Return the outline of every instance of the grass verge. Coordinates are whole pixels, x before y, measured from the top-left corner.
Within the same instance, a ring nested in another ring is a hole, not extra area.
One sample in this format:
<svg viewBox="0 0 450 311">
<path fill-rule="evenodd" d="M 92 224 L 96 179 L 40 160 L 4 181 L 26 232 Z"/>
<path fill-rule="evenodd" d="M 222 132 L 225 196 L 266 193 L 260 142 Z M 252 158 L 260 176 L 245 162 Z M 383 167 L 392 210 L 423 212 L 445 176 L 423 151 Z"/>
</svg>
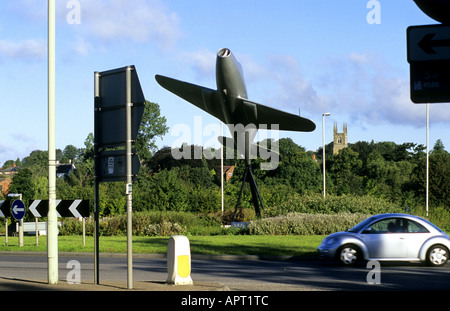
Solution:
<svg viewBox="0 0 450 311">
<path fill-rule="evenodd" d="M 233 236 L 226 235 L 222 236 L 189 236 L 190 245 L 192 254 L 225 255 L 246 255 L 269 256 L 287 256 L 310 257 L 314 255 L 317 247 L 324 237 L 320 235 L 306 236 L 277 236 L 261 235 L 257 236 L 245 235 L 241 235 Z M 133 236 L 133 253 L 161 254 L 166 254 L 169 237 L 141 237 Z M 0 251 L 32 251 L 47 252 L 47 242 L 45 236 L 39 237 L 39 244 L 36 246 L 35 236 L 24 236 L 24 246 L 18 247 L 18 237 L 9 237 L 8 242 L 8 246 L 5 246 L 5 241 L 4 237 L 0 237 Z M 58 236 L 58 248 L 59 252 L 94 252 L 94 238 L 91 236 L 86 236 L 86 245 L 83 247 L 82 236 Z M 127 246 L 126 237 L 122 236 L 101 236 L 99 244 L 100 252 L 105 253 L 126 253 Z"/>
</svg>

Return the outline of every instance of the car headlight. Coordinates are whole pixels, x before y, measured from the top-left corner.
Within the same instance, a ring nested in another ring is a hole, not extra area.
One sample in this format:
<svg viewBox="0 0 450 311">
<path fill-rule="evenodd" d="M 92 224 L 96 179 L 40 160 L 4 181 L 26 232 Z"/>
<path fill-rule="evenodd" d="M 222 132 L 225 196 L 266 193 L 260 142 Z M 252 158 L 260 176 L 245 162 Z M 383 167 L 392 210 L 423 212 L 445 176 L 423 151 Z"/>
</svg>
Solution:
<svg viewBox="0 0 450 311">
<path fill-rule="evenodd" d="M 324 244 L 327 246 L 333 245 L 337 240 L 336 238 L 330 238 L 326 240 Z"/>
</svg>

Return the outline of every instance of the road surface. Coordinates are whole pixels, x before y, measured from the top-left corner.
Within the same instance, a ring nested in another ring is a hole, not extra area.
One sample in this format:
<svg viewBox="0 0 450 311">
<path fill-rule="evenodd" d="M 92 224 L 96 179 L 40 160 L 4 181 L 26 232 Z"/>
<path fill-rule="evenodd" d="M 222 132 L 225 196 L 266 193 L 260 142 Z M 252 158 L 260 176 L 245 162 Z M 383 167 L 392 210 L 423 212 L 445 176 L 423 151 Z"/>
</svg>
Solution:
<svg viewBox="0 0 450 311">
<path fill-rule="evenodd" d="M 232 291 L 373 291 L 450 290 L 450 264 L 436 268 L 417 263 L 382 263 L 377 271 L 374 266 L 368 268 L 364 265 L 355 267 L 343 267 L 331 262 L 323 262 L 311 260 L 300 261 L 280 260 L 259 260 L 231 257 L 227 259 L 221 259 L 217 257 L 199 256 L 194 255 L 192 259 L 192 269 L 191 275 L 194 283 L 212 283 L 219 284 Z M 47 260 L 46 253 L 0 253 L 0 287 L 2 280 L 14 279 L 23 280 L 47 280 Z M 167 277 L 167 262 L 165 256 L 145 255 L 135 254 L 133 258 L 133 282 L 139 281 L 164 283 Z M 94 259 L 92 254 L 65 253 L 59 255 L 59 276 L 60 282 L 72 282 L 74 266 L 69 263 L 74 261 L 79 264 L 79 273 L 81 282 L 94 282 Z M 100 254 L 100 282 L 127 281 L 127 260 L 125 254 Z"/>
</svg>

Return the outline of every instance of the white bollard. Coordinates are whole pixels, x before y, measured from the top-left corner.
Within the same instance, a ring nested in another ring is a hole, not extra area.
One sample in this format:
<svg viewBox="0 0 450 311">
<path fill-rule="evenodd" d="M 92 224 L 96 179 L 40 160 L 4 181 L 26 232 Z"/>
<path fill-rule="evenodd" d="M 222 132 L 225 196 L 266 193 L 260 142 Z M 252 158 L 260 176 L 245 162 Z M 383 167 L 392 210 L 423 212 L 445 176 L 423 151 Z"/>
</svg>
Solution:
<svg viewBox="0 0 450 311">
<path fill-rule="evenodd" d="M 193 281 L 190 275 L 191 269 L 191 261 L 190 246 L 188 238 L 186 236 L 178 235 L 170 237 L 168 244 L 167 266 L 168 270 L 168 277 L 166 282 L 170 284 L 179 285 L 193 285 Z"/>
</svg>

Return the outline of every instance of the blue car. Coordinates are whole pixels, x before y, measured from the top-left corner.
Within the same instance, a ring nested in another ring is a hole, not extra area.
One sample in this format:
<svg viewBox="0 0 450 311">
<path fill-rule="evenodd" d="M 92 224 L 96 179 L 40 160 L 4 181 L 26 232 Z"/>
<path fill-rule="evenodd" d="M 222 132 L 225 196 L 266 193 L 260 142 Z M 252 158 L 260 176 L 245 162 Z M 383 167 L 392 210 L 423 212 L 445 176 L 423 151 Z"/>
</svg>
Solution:
<svg viewBox="0 0 450 311">
<path fill-rule="evenodd" d="M 450 237 L 439 228 L 430 222 L 422 218 L 416 216 L 405 214 L 391 214 L 376 215 L 368 218 L 347 231 L 334 233 L 326 237 L 318 248 L 319 258 L 336 260 L 344 265 L 353 265 L 363 260 L 394 261 L 418 261 L 425 262 L 432 266 L 441 266 L 445 264 L 449 258 L 450 242 Z"/>
</svg>

